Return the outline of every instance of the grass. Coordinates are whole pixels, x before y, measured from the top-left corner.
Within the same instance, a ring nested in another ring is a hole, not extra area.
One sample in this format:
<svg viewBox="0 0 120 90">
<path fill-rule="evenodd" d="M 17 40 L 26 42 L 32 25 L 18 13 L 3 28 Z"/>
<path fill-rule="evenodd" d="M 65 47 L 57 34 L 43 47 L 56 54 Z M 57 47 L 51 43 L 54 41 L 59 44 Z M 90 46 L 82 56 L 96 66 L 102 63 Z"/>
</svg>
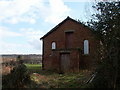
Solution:
<svg viewBox="0 0 120 90">
<path fill-rule="evenodd" d="M 39 73 L 42 69 L 42 64 L 25 64 L 25 65 L 30 73 L 36 73 L 34 72 Z"/>
<path fill-rule="evenodd" d="M 85 82 L 88 80 L 89 75 L 90 74 L 86 75 L 86 72 L 82 72 L 80 73 L 76 73 L 72 74 L 74 73 L 70 74 L 71 73 L 67 74 L 59 74 L 55 73 L 50 75 L 42 75 L 37 73 L 31 74 L 31 80 L 35 81 L 38 85 L 38 86 L 46 88 L 80 88 L 84 87 Z"/>
<path fill-rule="evenodd" d="M 78 73 L 71 73 L 61 74 L 51 71 L 42 70 L 42 65 L 40 64 L 25 64 L 28 70 L 28 78 L 29 76 L 31 77 L 27 79 L 27 77 L 25 81 L 26 82 L 24 82 L 22 87 L 27 88 L 43 88 L 47 89 L 56 88 L 84 88 L 89 87 L 85 82 L 90 78 L 91 74 L 91 72 L 86 70 L 83 70 Z M 16 77 L 15 76 L 12 80 L 16 79 L 14 78 L 19 78 L 19 77 L 15 75 Z M 25 75 L 26 75 L 26 72 L 22 73 Z M 10 85 L 14 86 L 11 83 L 10 84 Z M 7 80 L 6 83 L 8 82 Z M 11 78 L 10 81 L 11 82 Z M 6 88 L 6 85 L 5 86 Z"/>
<path fill-rule="evenodd" d="M 31 72 L 30 77 L 31 81 L 35 83 L 36 84 L 31 84 L 32 87 L 35 88 L 33 87 L 38 88 L 83 88 L 81 87 L 85 88 L 84 86 L 86 81 L 87 81 L 90 76 L 91 72 L 86 70 L 86 71 L 84 70 L 79 73 L 75 73 L 59 74 L 54 72 L 42 70 L 41 67 L 42 69 L 42 65 L 40 64 L 25 64 L 27 67 L 32 73 Z"/>
<path fill-rule="evenodd" d="M 42 64 L 25 64 L 28 69 L 37 69 L 35 70 L 39 69 L 39 71 L 42 67 Z"/>
</svg>

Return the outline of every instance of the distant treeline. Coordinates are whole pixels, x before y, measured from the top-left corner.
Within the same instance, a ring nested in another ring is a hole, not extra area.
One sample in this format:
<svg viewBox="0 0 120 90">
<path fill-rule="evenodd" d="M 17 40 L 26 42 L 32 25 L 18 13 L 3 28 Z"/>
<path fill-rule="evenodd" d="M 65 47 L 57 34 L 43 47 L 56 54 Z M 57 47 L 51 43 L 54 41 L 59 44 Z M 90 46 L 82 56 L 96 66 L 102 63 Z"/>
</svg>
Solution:
<svg viewBox="0 0 120 90">
<path fill-rule="evenodd" d="M 2 60 L 2 64 L 7 64 L 5 65 L 14 64 L 17 60 L 18 56 L 22 57 L 21 58 L 21 61 L 22 59 L 24 63 L 26 63 L 37 64 L 42 63 L 42 55 L 38 54 L 26 54 L 28 55 L 21 54 L 17 55 L 19 54 L 12 54 L 10 55 L 1 55 L 0 60 Z"/>
</svg>

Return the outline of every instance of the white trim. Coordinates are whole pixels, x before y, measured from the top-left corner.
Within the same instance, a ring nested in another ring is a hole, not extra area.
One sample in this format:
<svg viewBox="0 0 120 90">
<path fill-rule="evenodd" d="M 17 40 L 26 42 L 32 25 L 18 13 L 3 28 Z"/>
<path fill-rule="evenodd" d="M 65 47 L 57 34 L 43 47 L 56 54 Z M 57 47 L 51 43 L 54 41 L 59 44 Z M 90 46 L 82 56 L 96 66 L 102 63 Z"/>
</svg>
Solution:
<svg viewBox="0 0 120 90">
<path fill-rule="evenodd" d="M 89 41 L 88 40 L 84 40 L 84 54 L 89 54 Z"/>
<path fill-rule="evenodd" d="M 56 42 L 52 42 L 52 49 L 56 49 Z"/>
</svg>

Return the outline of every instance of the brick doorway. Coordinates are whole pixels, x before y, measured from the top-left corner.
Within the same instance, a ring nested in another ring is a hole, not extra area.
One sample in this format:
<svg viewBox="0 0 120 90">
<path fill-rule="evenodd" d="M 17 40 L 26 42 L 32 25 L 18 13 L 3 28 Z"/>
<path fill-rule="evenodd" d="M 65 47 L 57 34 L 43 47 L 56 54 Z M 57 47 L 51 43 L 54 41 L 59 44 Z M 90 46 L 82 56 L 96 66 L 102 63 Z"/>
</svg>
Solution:
<svg viewBox="0 0 120 90">
<path fill-rule="evenodd" d="M 70 68 L 70 54 L 68 53 L 64 53 L 60 54 L 60 72 L 62 73 L 69 72 Z"/>
</svg>

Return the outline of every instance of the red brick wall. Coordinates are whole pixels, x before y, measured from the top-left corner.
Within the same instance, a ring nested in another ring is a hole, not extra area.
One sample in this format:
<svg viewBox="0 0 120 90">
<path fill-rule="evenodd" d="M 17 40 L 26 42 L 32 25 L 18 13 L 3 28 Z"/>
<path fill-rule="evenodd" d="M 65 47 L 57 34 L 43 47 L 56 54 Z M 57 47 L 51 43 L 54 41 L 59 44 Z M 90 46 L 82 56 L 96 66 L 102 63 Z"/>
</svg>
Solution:
<svg viewBox="0 0 120 90">
<path fill-rule="evenodd" d="M 43 55 L 44 59 L 43 63 L 44 65 L 44 69 L 57 69 L 58 71 L 59 65 L 59 52 L 56 52 L 55 55 L 51 49 L 52 40 L 53 41 L 57 42 L 56 43 L 57 49 L 65 48 L 65 32 L 63 31 L 70 30 L 74 30 L 73 37 L 74 37 L 73 39 L 74 43 L 73 44 L 73 48 L 79 48 L 83 51 L 85 50 L 83 50 L 84 44 L 84 40 L 88 40 L 89 42 L 89 55 L 85 56 L 85 54 L 84 56 L 82 51 L 81 57 L 78 56 L 79 53 L 73 52 L 71 54 L 72 62 L 71 60 L 72 64 L 71 67 L 73 70 L 76 65 L 77 68 L 81 66 L 79 65 L 87 67 L 91 67 L 93 62 L 96 60 L 97 54 L 97 48 L 99 41 L 97 41 L 93 33 L 86 27 L 85 27 L 81 24 L 71 21 L 73 20 L 68 20 L 62 24 L 58 29 L 54 31 L 42 40 L 44 40 L 44 49 L 43 47 L 44 52 Z M 78 57 L 80 58 L 77 58 L 77 60 L 75 60 L 77 56 Z M 79 64 L 79 60 L 81 60 L 80 62 Z M 80 65 L 82 64 L 84 63 L 84 65 Z M 52 56 L 53 54 L 53 58 Z"/>
</svg>

